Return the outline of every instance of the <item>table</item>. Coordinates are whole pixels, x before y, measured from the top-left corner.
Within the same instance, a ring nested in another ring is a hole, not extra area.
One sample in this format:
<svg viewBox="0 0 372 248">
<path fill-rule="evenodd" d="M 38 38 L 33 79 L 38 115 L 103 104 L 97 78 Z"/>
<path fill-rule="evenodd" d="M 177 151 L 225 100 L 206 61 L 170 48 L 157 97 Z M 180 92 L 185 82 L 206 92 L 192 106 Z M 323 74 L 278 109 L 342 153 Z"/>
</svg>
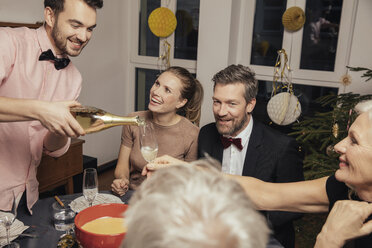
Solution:
<svg viewBox="0 0 372 248">
<path fill-rule="evenodd" d="M 22 248 L 41 248 L 56 247 L 60 236 L 66 232 L 62 231 L 57 231 L 55 230 L 52 218 L 52 203 L 56 201 L 53 197 L 42 199 L 37 201 L 33 207 L 33 216 L 29 215 L 25 208 L 19 209 L 17 218 L 26 225 L 31 227 L 24 232 L 25 233 L 35 234 L 39 237 L 33 238 L 20 236 L 16 240 Z M 79 194 L 75 194 L 60 196 L 61 199 L 73 200 L 83 195 L 80 192 Z M 123 202 L 127 204 L 134 191 L 129 190 L 125 195 L 120 198 Z M 105 192 L 99 192 L 102 193 L 110 193 L 107 191 Z"/>
<path fill-rule="evenodd" d="M 37 201 L 33 208 L 33 215 L 31 216 L 27 213 L 25 208 L 19 210 L 17 218 L 27 225 L 31 227 L 24 232 L 39 235 L 35 238 L 24 237 L 20 236 L 15 241 L 19 243 L 22 248 L 46 248 L 50 247 L 52 248 L 56 247 L 60 237 L 64 232 L 55 230 L 52 219 L 52 210 L 51 206 L 55 199 L 51 197 Z M 279 242 L 272 237 L 271 236 L 269 242 L 266 248 L 284 248 L 279 243 Z M 123 202 L 127 204 L 134 191 L 130 190 L 124 195 L 120 198 Z M 74 194 L 70 195 L 60 196 L 61 199 L 73 200 L 82 195 L 81 193 L 79 194 Z M 108 191 L 99 193 L 109 193 Z"/>
<path fill-rule="evenodd" d="M 39 192 L 43 192 L 54 188 L 58 186 L 64 185 L 67 194 L 73 194 L 73 176 L 82 173 L 83 169 L 83 151 L 82 146 L 85 141 L 80 139 L 72 139 L 69 149 L 65 154 L 60 157 L 56 158 L 43 154 L 43 156 L 40 165 L 38 166 L 37 177 L 39 184 Z"/>
</svg>

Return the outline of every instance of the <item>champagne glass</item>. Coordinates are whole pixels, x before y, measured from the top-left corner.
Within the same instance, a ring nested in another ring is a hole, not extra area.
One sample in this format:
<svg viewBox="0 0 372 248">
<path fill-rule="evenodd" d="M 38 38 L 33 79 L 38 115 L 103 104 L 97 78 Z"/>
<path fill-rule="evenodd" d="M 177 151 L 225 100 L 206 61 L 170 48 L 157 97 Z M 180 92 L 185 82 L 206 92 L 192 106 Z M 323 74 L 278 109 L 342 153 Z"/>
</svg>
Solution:
<svg viewBox="0 0 372 248">
<path fill-rule="evenodd" d="M 93 202 L 96 197 L 98 193 L 98 183 L 97 170 L 94 168 L 88 168 L 84 170 L 83 179 L 83 194 L 85 198 L 88 202 L 90 207 L 92 206 Z"/>
<path fill-rule="evenodd" d="M 140 127 L 140 139 L 141 153 L 143 157 L 146 161 L 150 163 L 151 162 L 156 158 L 158 150 L 158 146 L 157 141 L 155 135 L 155 131 L 153 126 L 151 122 L 146 122 L 146 124 Z"/>
<path fill-rule="evenodd" d="M 5 228 L 6 229 L 7 245 L 3 247 L 12 248 L 18 248 L 20 247 L 18 243 L 14 242 L 10 242 L 9 237 L 10 239 L 10 228 L 14 221 L 15 221 L 17 213 L 17 204 L 15 195 L 13 191 L 12 192 L 12 199 L 13 201 L 12 206 L 10 210 L 0 210 L 0 222 Z"/>
</svg>

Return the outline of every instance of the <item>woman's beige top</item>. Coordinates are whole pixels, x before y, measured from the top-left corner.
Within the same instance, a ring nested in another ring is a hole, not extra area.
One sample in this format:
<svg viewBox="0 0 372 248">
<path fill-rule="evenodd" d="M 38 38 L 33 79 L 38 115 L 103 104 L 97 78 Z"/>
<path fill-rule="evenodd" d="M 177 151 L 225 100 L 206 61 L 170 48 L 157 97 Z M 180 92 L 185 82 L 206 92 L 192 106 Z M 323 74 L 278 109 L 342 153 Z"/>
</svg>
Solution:
<svg viewBox="0 0 372 248">
<path fill-rule="evenodd" d="M 162 126 L 153 122 L 151 111 L 141 111 L 132 113 L 128 116 L 142 116 L 146 118 L 146 121 L 149 121 L 153 124 L 158 144 L 158 157 L 166 154 L 181 160 L 188 161 L 193 161 L 197 159 L 197 143 L 199 128 L 184 117 L 176 124 L 169 126 Z M 147 163 L 142 156 L 140 149 L 139 130 L 139 126 L 123 126 L 121 142 L 124 145 L 132 149 L 129 160 L 130 172 L 130 188 L 134 189 L 141 184 L 145 177 L 141 176 L 142 169 Z"/>
</svg>

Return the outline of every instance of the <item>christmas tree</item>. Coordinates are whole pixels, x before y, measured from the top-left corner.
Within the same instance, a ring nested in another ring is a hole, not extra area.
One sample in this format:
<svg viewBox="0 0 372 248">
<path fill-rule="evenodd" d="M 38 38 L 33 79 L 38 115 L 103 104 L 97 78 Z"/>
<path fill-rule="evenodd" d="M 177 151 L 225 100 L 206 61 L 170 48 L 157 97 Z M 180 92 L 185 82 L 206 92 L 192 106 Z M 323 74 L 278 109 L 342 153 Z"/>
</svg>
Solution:
<svg viewBox="0 0 372 248">
<path fill-rule="evenodd" d="M 334 173 L 338 168 L 338 154 L 333 151 L 333 146 L 347 136 L 348 129 L 358 115 L 354 110 L 355 105 L 361 101 L 372 99 L 372 95 L 363 95 L 348 93 L 345 94 L 321 96 L 317 101 L 323 107 L 330 107 L 331 111 L 325 112 L 318 112 L 310 117 L 306 117 L 301 121 L 293 125 L 294 132 L 289 134 L 295 136 L 305 154 L 304 163 L 304 171 L 305 179 L 312 179 L 330 175 Z M 370 69 L 358 67 L 347 67 L 351 70 L 356 71 L 361 71 L 366 70 L 362 77 L 367 77 L 367 81 L 372 78 L 372 72 Z"/>
</svg>

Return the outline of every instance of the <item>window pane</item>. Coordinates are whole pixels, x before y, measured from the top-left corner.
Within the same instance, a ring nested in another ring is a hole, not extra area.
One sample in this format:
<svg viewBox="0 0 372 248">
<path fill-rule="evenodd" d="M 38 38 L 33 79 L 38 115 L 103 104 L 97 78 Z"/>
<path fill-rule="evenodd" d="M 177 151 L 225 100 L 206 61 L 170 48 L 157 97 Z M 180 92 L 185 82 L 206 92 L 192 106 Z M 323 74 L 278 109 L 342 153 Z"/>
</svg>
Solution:
<svg viewBox="0 0 372 248">
<path fill-rule="evenodd" d="M 282 49 L 283 34 L 282 15 L 286 9 L 287 0 L 257 0 L 256 5 L 254 21 L 254 27 L 252 39 L 251 64 L 258 65 L 270 66 L 274 66 L 277 56 L 277 51 Z"/>
<path fill-rule="evenodd" d="M 336 0 L 332 1 L 326 0 L 319 0 L 317 1 L 307 1 L 306 6 L 306 17 L 307 19 L 304 28 L 301 57 L 300 68 L 303 69 L 318 70 L 329 71 L 334 71 L 335 60 L 338 38 L 338 33 L 341 15 L 342 5 L 343 0 Z"/>
<path fill-rule="evenodd" d="M 152 11 L 160 6 L 160 1 L 146 0 L 141 0 L 139 19 L 139 35 L 138 54 L 144 56 L 150 56 L 159 57 L 159 38 L 154 35 L 151 31 L 148 26 L 148 17 Z"/>
<path fill-rule="evenodd" d="M 177 0 L 177 9 L 176 13 L 177 23 L 177 27 L 175 31 L 175 39 L 174 58 L 183 59 L 196 60 L 197 56 L 198 29 L 199 23 L 199 14 L 200 0 Z"/>
<path fill-rule="evenodd" d="M 160 73 L 159 70 L 136 68 L 136 96 L 135 111 L 147 110 L 148 108 L 149 98 L 149 94 L 150 90 L 156 79 Z"/>
<path fill-rule="evenodd" d="M 318 103 L 315 102 L 316 99 L 322 96 L 331 94 L 332 92 L 337 95 L 338 91 L 338 88 L 324 87 L 295 84 L 293 86 L 294 93 L 298 98 L 300 102 L 301 106 L 301 111 L 300 120 L 305 116 L 313 116 L 315 112 L 323 112 L 328 110 L 323 107 Z M 272 91 L 272 81 L 259 81 L 259 88 L 258 93 L 256 98 L 257 102 L 253 114 L 254 118 L 282 132 L 287 133 L 293 131 L 291 128 L 292 124 L 285 126 L 276 125 L 276 124 L 272 122 L 267 113 L 267 104 L 271 97 Z"/>
</svg>

